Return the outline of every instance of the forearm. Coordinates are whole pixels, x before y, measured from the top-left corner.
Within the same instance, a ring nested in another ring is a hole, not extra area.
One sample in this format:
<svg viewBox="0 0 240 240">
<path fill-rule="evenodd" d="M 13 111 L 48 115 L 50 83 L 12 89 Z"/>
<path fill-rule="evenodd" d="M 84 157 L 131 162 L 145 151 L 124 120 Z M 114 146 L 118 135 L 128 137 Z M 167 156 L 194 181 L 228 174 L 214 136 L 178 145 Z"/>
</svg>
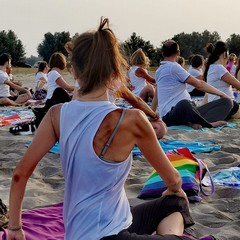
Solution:
<svg viewBox="0 0 240 240">
<path fill-rule="evenodd" d="M 128 101 L 133 107 L 141 110 L 148 116 L 152 118 L 156 118 L 158 115 L 148 106 L 146 102 L 144 102 L 140 97 L 136 96 L 135 96 L 135 98 Z"/>
<path fill-rule="evenodd" d="M 22 203 L 26 185 L 27 181 L 28 178 L 23 177 L 16 173 L 13 174 L 10 192 L 9 209 L 9 223 L 8 225 L 12 228 L 16 228 L 22 225 L 21 213 L 22 209 Z"/>
<path fill-rule="evenodd" d="M 205 82 L 204 83 L 203 80 L 201 85 L 202 86 L 196 87 L 197 89 L 202 91 L 205 92 L 216 95 L 220 97 L 227 97 L 226 94 L 221 91 L 210 85 Z"/>
<path fill-rule="evenodd" d="M 172 180 L 173 180 L 175 181 L 167 182 L 166 180 L 166 184 L 169 190 L 170 191 L 174 193 L 178 193 L 181 189 L 182 185 L 182 179 L 180 175 L 176 169 L 174 169 L 175 171 L 174 176 Z"/>
</svg>

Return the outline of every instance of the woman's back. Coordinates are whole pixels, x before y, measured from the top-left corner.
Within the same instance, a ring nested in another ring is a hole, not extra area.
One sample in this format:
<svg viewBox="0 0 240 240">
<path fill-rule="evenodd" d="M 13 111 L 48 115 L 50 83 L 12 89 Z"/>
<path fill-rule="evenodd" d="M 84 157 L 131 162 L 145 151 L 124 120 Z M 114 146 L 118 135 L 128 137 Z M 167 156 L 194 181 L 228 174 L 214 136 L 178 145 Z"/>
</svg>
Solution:
<svg viewBox="0 0 240 240">
<path fill-rule="evenodd" d="M 129 210 L 129 206 L 123 186 L 130 169 L 132 160 L 131 150 L 122 152 L 121 143 L 125 148 L 129 143 L 123 142 L 122 135 L 126 130 L 125 118 L 123 117 L 112 143 L 110 145 L 102 159 L 99 156 L 105 145 L 108 139 L 111 135 L 121 116 L 121 110 L 114 105 L 107 101 L 87 102 L 73 101 L 62 106 L 60 121 L 60 140 L 61 158 L 65 182 L 64 213 L 64 224 L 69 226 L 66 232 L 67 239 L 72 239 L 78 235 L 85 239 L 98 239 L 109 234 L 116 234 L 122 229 L 128 227 L 131 223 L 131 215 Z M 79 188 L 77 192 L 71 187 L 73 183 Z"/>
</svg>

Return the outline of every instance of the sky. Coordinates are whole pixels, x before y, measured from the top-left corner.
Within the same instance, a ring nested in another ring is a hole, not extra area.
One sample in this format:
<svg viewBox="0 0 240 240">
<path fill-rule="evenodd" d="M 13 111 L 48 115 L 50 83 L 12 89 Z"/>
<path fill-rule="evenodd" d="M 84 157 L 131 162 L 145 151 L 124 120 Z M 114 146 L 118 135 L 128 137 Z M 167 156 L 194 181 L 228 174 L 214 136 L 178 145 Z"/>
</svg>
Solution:
<svg viewBox="0 0 240 240">
<path fill-rule="evenodd" d="M 232 33 L 240 34 L 240 28 L 239 24 L 240 16 L 240 0 L 232 0 L 230 1 L 222 0 L 137 0 L 39 0 L 0 0 L 1 19 L 0 30 L 13 30 L 25 48 L 26 57 L 32 56 L 37 56 L 37 46 L 43 41 L 45 33 L 50 32 L 52 33 L 66 31 L 70 32 L 70 36 L 90 30 L 96 30 L 101 16 L 109 18 L 111 27 L 120 41 L 126 41 L 134 32 L 145 40 L 150 42 L 155 47 L 159 47 L 163 41 L 171 38 L 175 35 L 181 33 L 191 33 L 194 31 L 201 33 L 205 30 L 212 32 L 217 31 L 224 42 Z"/>
</svg>

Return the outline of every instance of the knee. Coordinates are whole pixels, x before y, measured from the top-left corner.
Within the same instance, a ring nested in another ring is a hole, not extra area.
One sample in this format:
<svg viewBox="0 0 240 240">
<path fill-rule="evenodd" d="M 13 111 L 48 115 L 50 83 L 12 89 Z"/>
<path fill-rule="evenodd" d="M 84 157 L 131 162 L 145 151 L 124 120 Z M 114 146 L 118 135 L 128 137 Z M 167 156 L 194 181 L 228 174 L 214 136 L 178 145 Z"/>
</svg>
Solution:
<svg viewBox="0 0 240 240">
<path fill-rule="evenodd" d="M 194 106 L 192 102 L 188 100 L 184 100 L 186 99 L 182 100 L 176 104 L 176 106 L 174 108 L 175 111 L 180 111 L 180 113 L 183 113 L 188 112 L 192 110 Z"/>
<path fill-rule="evenodd" d="M 223 98 L 219 99 L 221 104 L 225 105 L 226 106 L 231 109 L 234 107 L 234 104 L 232 99 L 228 98 Z"/>
<path fill-rule="evenodd" d="M 0 101 L 0 105 L 5 106 L 7 106 L 12 105 L 12 101 L 10 99 L 6 98 L 2 98 Z"/>
</svg>

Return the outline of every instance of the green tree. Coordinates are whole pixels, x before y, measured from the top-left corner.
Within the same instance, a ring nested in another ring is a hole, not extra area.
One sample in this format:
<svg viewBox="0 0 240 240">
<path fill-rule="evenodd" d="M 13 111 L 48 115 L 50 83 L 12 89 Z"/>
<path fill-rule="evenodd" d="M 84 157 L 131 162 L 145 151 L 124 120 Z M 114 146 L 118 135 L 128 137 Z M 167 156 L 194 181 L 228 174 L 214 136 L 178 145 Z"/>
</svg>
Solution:
<svg viewBox="0 0 240 240">
<path fill-rule="evenodd" d="M 130 58 L 130 57 L 137 49 L 142 48 L 142 49 L 146 54 L 149 57 L 150 61 L 154 58 L 155 52 L 154 46 L 148 41 L 143 40 L 143 38 L 139 36 L 137 36 L 135 32 L 133 32 L 129 39 L 128 39 L 123 43 L 123 47 L 125 51 L 125 53 L 128 59 Z"/>
<path fill-rule="evenodd" d="M 43 58 L 43 60 L 48 62 L 51 55 L 55 52 L 60 52 L 64 54 L 66 56 L 68 55 L 64 47 L 65 43 L 69 41 L 70 39 L 70 34 L 71 33 L 63 31 L 65 32 L 56 32 L 53 34 L 49 32 L 44 35 L 44 38 L 41 44 L 38 45 L 37 51 L 39 55 Z"/>
<path fill-rule="evenodd" d="M 19 40 L 16 34 L 11 30 L 10 30 L 7 32 L 3 30 L 3 31 L 0 32 L 0 54 L 4 53 L 8 53 L 11 55 L 12 59 L 12 63 L 14 66 L 18 66 L 19 65 L 25 61 L 25 50 L 21 41 L 22 40 Z"/>
<path fill-rule="evenodd" d="M 35 63 L 38 61 L 41 61 L 42 59 L 42 58 L 38 56 L 38 57 L 31 55 L 30 57 L 26 58 L 26 63 L 30 64 L 32 67 L 34 64 Z"/>
<path fill-rule="evenodd" d="M 219 34 L 215 31 L 212 33 L 206 30 L 201 33 L 195 32 L 193 32 L 189 34 L 183 32 L 174 36 L 172 39 L 179 43 L 179 47 L 180 45 L 181 56 L 185 58 L 187 60 L 189 56 L 193 54 L 200 54 L 204 56 L 205 57 L 207 57 L 207 53 L 205 49 L 207 43 L 214 43 L 219 40 L 220 40 L 220 38 Z"/>
<path fill-rule="evenodd" d="M 240 54 L 240 35 L 232 34 L 226 41 L 227 46 L 229 50 L 229 53 L 235 53 L 238 57 Z"/>
</svg>

